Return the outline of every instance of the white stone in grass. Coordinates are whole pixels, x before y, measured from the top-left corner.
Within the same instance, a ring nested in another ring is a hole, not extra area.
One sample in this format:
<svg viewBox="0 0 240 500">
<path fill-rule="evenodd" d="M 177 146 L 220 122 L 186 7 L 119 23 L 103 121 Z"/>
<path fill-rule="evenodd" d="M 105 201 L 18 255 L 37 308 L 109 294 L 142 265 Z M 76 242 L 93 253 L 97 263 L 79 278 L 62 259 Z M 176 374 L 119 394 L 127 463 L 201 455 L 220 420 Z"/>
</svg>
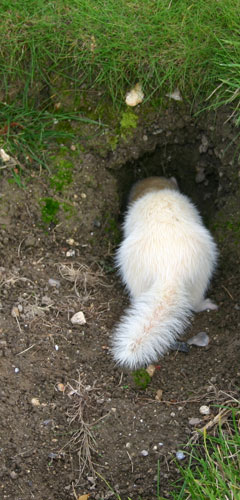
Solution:
<svg viewBox="0 0 240 500">
<path fill-rule="evenodd" d="M 5 150 L 1 148 L 0 151 L 0 156 L 3 162 L 7 162 L 10 161 L 11 157 L 4 151 Z"/>
<path fill-rule="evenodd" d="M 144 97 L 144 95 L 140 83 L 137 83 L 126 95 L 126 97 L 125 101 L 127 105 L 133 107 L 139 104 L 143 101 Z"/>
<path fill-rule="evenodd" d="M 176 457 L 178 460 L 182 460 L 185 459 L 185 453 L 184 455 L 183 451 L 177 451 L 176 453 Z"/>
<path fill-rule="evenodd" d="M 170 93 L 166 94 L 166 96 L 176 101 L 181 101 L 183 100 L 179 90 L 177 87 L 172 93 Z"/>
<path fill-rule="evenodd" d="M 81 311 L 80 311 L 76 313 L 71 317 L 71 323 L 73 324 L 77 324 L 81 325 L 86 324 L 86 319 L 84 313 Z"/>
</svg>

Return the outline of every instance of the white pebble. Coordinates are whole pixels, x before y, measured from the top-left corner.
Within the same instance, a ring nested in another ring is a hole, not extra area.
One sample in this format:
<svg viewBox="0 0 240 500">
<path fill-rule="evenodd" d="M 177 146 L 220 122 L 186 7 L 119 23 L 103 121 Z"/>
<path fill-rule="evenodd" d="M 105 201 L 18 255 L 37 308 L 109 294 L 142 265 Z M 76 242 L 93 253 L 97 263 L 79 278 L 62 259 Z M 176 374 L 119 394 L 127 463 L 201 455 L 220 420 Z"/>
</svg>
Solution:
<svg viewBox="0 0 240 500">
<path fill-rule="evenodd" d="M 19 373 L 20 369 L 19 371 L 19 368 L 15 367 L 14 371 L 15 373 Z"/>
<path fill-rule="evenodd" d="M 140 453 L 140 455 L 145 456 L 143 457 L 148 456 L 149 452 L 146 450 L 142 450 Z"/>
<path fill-rule="evenodd" d="M 54 287 L 59 288 L 60 287 L 60 283 L 59 280 L 54 279 L 50 278 L 48 281 L 48 284 L 52 287 Z"/>
<path fill-rule="evenodd" d="M 72 324 L 77 324 L 82 325 L 86 323 L 86 321 L 84 313 L 81 311 L 80 311 L 76 313 L 71 317 L 71 320 Z"/>
<path fill-rule="evenodd" d="M 73 249 L 71 249 L 66 252 L 66 257 L 74 257 L 75 255 L 75 250 Z"/>
<path fill-rule="evenodd" d="M 127 105 L 133 107 L 139 104 L 143 101 L 144 96 L 141 85 L 138 83 L 137 83 L 134 88 L 130 90 L 131 91 L 127 93 L 125 101 Z"/>
<path fill-rule="evenodd" d="M 202 406 L 201 406 L 199 410 L 202 415 L 209 415 L 210 413 L 210 408 L 208 406 L 204 405 Z"/>
<path fill-rule="evenodd" d="M 4 151 L 5 150 L 1 148 L 0 151 L 0 156 L 3 162 L 7 162 L 10 161 L 11 157 Z"/>
<path fill-rule="evenodd" d="M 59 346 L 57 345 L 54 346 L 56 351 L 58 351 L 59 350 Z"/>
<path fill-rule="evenodd" d="M 176 452 L 176 458 L 179 460 L 183 460 L 185 458 L 185 454 L 181 451 L 177 451 L 179 452 Z"/>
<path fill-rule="evenodd" d="M 31 404 L 34 406 L 40 406 L 40 402 L 38 398 L 32 398 L 31 400 Z"/>
<path fill-rule="evenodd" d="M 76 243 L 75 242 L 73 238 L 70 238 L 66 240 L 66 244 L 67 243 L 72 246 Z"/>
</svg>

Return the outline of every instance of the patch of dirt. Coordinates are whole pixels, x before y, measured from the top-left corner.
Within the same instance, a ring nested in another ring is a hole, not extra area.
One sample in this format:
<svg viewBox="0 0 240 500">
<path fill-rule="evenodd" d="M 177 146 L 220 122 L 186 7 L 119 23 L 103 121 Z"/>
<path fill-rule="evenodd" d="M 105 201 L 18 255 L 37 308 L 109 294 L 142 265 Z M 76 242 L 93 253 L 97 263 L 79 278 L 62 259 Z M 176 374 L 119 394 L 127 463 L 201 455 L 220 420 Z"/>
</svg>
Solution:
<svg viewBox="0 0 240 500">
<path fill-rule="evenodd" d="M 194 431 L 188 420 L 194 417 L 201 418 L 201 426 L 218 411 L 214 405 L 238 390 L 240 374 L 238 367 L 240 345 L 239 244 L 240 226 L 239 187 L 240 169 L 236 152 L 237 132 L 232 122 L 225 123 L 227 112 L 206 115 L 197 122 L 187 115 L 179 116 L 172 110 L 139 127 L 129 143 L 119 145 L 116 151 L 103 158 L 94 151 L 80 154 L 74 161 L 74 181 L 61 197 L 73 207 L 70 218 L 60 211 L 58 222 L 47 227 L 42 224 L 39 200 L 53 194 L 45 174 L 33 174 L 25 190 L 9 183 L 7 169 L 2 170 L 0 213 L 0 250 L 1 258 L 0 281 L 0 400 L 0 456 L 1 498 L 13 500 L 65 500 L 89 493 L 91 498 L 100 500 L 114 497 L 110 488 L 95 472 L 101 475 L 124 500 L 129 496 L 132 500 L 156 498 L 157 484 L 157 461 L 160 463 L 160 492 L 167 498 L 172 480 L 179 476 L 171 457 L 187 443 Z M 123 372 L 114 365 L 109 349 L 112 329 L 129 301 L 113 268 L 114 252 L 120 236 L 120 224 L 125 197 L 132 182 L 148 175 L 175 175 L 182 190 L 193 198 L 214 234 L 220 250 L 220 262 L 208 294 L 219 306 L 219 310 L 197 314 L 183 337 L 187 338 L 205 330 L 211 338 L 208 348 L 192 347 L 189 354 L 171 353 L 161 359 L 148 387 L 144 391 L 137 387 L 131 373 Z M 71 316 L 81 310 L 87 319 L 84 325 L 72 325 Z M 211 416 L 200 416 L 199 407 L 204 404 L 211 405 Z M 162 402 L 154 399 L 159 388 L 163 391 Z"/>
</svg>

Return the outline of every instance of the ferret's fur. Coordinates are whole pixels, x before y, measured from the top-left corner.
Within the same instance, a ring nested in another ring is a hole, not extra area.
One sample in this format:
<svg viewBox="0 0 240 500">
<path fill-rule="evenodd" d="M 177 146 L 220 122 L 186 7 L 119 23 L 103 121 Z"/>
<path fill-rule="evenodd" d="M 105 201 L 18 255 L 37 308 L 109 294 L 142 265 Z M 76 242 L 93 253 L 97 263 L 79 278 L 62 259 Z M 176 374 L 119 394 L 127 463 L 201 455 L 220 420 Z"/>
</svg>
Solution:
<svg viewBox="0 0 240 500">
<path fill-rule="evenodd" d="M 167 179 L 159 177 L 151 177 L 137 183 L 130 192 L 129 206 L 123 227 L 124 231 L 124 238 L 116 254 L 116 263 L 123 281 L 130 295 L 131 305 L 114 331 L 112 352 L 117 363 L 132 369 L 154 362 L 170 348 L 189 322 L 192 312 L 217 307 L 208 299 L 203 299 L 217 261 L 217 247 L 210 233 L 205 227 L 197 210 L 188 197 L 179 192 L 175 179 Z"/>
</svg>

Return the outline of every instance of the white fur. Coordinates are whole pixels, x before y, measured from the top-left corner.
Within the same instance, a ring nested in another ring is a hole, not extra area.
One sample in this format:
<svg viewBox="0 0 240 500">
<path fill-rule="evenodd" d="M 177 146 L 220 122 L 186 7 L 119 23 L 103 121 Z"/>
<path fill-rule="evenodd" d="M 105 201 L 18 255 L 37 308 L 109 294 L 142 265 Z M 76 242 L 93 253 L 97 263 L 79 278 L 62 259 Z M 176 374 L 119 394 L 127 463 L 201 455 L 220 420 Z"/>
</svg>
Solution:
<svg viewBox="0 0 240 500">
<path fill-rule="evenodd" d="M 169 189 L 165 189 L 145 194 L 130 205 L 124 223 L 124 239 L 117 252 L 116 261 L 123 281 L 127 288 L 131 298 L 132 304 L 116 328 L 113 337 L 113 355 L 118 364 L 134 369 L 154 361 L 168 350 L 177 338 L 184 330 L 192 311 L 202 310 L 204 306 L 204 296 L 217 260 L 217 248 L 212 237 L 209 232 L 204 226 L 197 210 L 189 199 L 177 191 Z"/>
</svg>

